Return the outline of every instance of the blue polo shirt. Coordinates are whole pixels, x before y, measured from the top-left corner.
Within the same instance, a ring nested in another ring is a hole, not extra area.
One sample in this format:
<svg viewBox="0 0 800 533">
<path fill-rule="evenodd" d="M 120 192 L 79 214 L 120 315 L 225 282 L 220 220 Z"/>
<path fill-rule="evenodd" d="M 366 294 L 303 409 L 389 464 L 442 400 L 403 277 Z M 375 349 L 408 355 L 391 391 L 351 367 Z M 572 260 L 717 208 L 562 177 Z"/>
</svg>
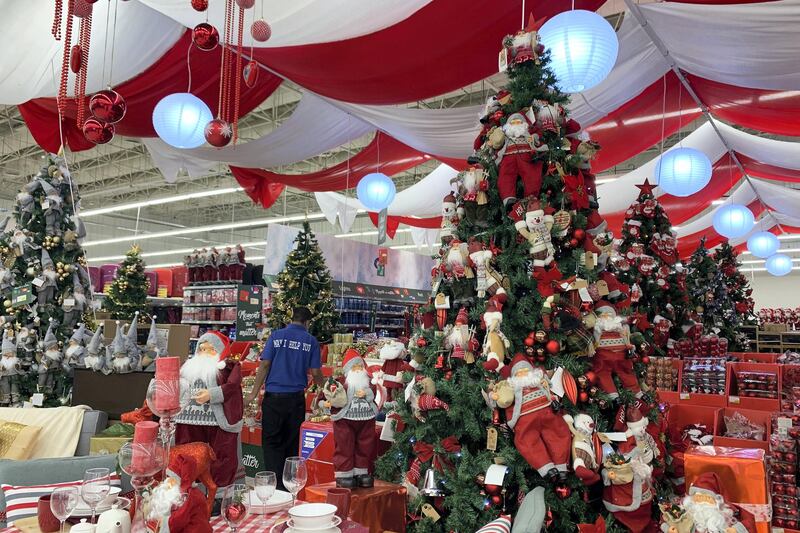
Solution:
<svg viewBox="0 0 800 533">
<path fill-rule="evenodd" d="M 276 393 L 289 393 L 303 391 L 308 383 L 308 370 L 321 367 L 320 349 L 318 341 L 300 324 L 290 324 L 285 327 L 273 332 L 270 336 L 261 355 L 261 360 L 272 361 L 266 381 L 266 391 Z"/>
</svg>

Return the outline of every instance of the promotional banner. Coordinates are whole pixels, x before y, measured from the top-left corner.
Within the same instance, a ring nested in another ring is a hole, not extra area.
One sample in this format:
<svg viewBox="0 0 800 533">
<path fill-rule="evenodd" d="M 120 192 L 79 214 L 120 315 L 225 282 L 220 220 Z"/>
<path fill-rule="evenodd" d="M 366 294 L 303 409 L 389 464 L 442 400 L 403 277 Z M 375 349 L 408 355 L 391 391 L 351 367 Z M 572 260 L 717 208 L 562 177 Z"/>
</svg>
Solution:
<svg viewBox="0 0 800 533">
<path fill-rule="evenodd" d="M 316 237 L 325 258 L 326 263 L 335 281 L 369 285 L 381 287 L 414 289 L 422 291 L 430 291 L 430 274 L 434 261 L 429 257 L 406 251 L 392 249 L 318 233 Z M 284 268 L 286 257 L 291 250 L 300 228 L 274 224 L 267 228 L 267 249 L 264 266 L 264 276 L 275 276 Z"/>
</svg>

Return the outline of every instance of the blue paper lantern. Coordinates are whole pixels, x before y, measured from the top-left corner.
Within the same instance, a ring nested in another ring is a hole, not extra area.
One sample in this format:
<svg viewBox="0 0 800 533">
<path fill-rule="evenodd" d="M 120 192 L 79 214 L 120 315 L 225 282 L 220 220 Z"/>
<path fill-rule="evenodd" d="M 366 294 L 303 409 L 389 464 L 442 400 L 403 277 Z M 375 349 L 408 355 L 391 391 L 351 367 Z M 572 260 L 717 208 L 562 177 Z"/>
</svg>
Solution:
<svg viewBox="0 0 800 533">
<path fill-rule="evenodd" d="M 162 140 L 173 147 L 186 149 L 199 147 L 205 143 L 204 129 L 213 117 L 209 107 L 199 98 L 190 93 L 173 93 L 161 99 L 153 110 L 152 120 L 155 131 Z"/>
<path fill-rule="evenodd" d="M 394 183 L 389 177 L 382 173 L 370 173 L 365 176 L 358 182 L 357 189 L 357 198 L 369 211 L 380 211 L 389 206 L 394 199 L 396 192 L 396 188 Z"/>
<path fill-rule="evenodd" d="M 616 62 L 619 46 L 617 35 L 612 26 L 601 16 L 593 12 L 584 10 L 574 10 L 563 12 L 548 20 L 539 30 L 540 42 L 550 54 L 549 68 L 557 78 L 557 86 L 562 92 L 573 93 L 587 90 L 601 83 L 608 75 Z"/>
<path fill-rule="evenodd" d="M 790 257 L 784 254 L 775 254 L 766 259 L 766 268 L 769 273 L 775 276 L 783 276 L 789 274 L 792 269 L 792 261 Z"/>
<path fill-rule="evenodd" d="M 761 231 L 755 233 L 748 238 L 747 243 L 747 249 L 756 257 L 764 259 L 769 257 L 776 253 L 780 245 L 778 238 L 773 234 L 767 231 Z"/>
<path fill-rule="evenodd" d="M 713 217 L 713 226 L 717 233 L 727 238 L 732 239 L 742 237 L 752 230 L 754 223 L 754 217 L 752 212 L 745 206 L 738 204 L 728 204 L 717 209 Z"/>
<path fill-rule="evenodd" d="M 667 152 L 662 155 L 657 163 L 655 170 L 655 175 L 659 187 L 668 194 L 680 197 L 686 197 L 696 193 L 704 188 L 710 181 L 712 174 L 712 166 L 708 157 L 701 151 L 691 148 L 684 148 L 680 147 Z"/>
</svg>

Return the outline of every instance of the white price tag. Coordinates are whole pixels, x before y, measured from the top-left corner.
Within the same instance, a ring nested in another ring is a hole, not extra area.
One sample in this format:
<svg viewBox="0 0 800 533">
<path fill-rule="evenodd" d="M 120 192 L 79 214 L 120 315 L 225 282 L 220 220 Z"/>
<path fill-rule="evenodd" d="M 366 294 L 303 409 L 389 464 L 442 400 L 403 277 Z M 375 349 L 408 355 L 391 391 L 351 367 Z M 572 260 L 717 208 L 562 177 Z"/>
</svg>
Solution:
<svg viewBox="0 0 800 533">
<path fill-rule="evenodd" d="M 578 291 L 580 297 L 582 302 L 592 302 L 592 299 L 587 288 L 580 288 Z"/>
<path fill-rule="evenodd" d="M 498 72 L 503 72 L 507 70 L 508 66 L 508 59 L 507 52 L 504 47 L 499 53 L 498 60 Z"/>
<path fill-rule="evenodd" d="M 42 393 L 34 393 L 31 397 L 31 401 L 32 405 L 36 407 L 40 407 L 43 405 L 44 399 L 44 394 Z"/>
<path fill-rule="evenodd" d="M 789 430 L 792 426 L 792 419 L 787 417 L 779 417 L 777 420 L 778 435 L 782 437 L 787 437 Z"/>
<path fill-rule="evenodd" d="M 33 279 L 32 284 L 37 287 L 41 287 L 45 282 L 43 281 L 45 280 L 40 277 L 38 277 Z"/>
<path fill-rule="evenodd" d="M 63 305 L 70 306 L 76 305 L 75 304 L 75 299 L 73 298 L 67 298 L 63 300 Z"/>
<path fill-rule="evenodd" d="M 41 205 L 42 205 L 42 209 L 47 210 L 45 209 L 49 209 L 50 205 L 50 201 L 48 200 L 44 200 Z"/>
<path fill-rule="evenodd" d="M 250 300 L 250 304 L 253 305 L 258 305 L 259 302 L 257 298 L 251 298 Z"/>
<path fill-rule="evenodd" d="M 681 400 L 689 400 L 690 398 L 690 393 L 685 392 L 681 392 L 683 393 L 680 393 L 679 398 Z"/>
<path fill-rule="evenodd" d="M 737 405 L 740 404 L 740 397 L 738 396 L 729 396 L 729 403 Z"/>
<path fill-rule="evenodd" d="M 491 464 L 488 468 L 485 474 L 485 479 L 484 483 L 490 485 L 495 485 L 502 486 L 504 478 L 508 470 L 507 466 L 503 465 Z"/>
<path fill-rule="evenodd" d="M 30 409 L 28 408 L 33 408 L 33 404 L 29 401 L 24 401 L 22 407 L 25 408 Z"/>
</svg>

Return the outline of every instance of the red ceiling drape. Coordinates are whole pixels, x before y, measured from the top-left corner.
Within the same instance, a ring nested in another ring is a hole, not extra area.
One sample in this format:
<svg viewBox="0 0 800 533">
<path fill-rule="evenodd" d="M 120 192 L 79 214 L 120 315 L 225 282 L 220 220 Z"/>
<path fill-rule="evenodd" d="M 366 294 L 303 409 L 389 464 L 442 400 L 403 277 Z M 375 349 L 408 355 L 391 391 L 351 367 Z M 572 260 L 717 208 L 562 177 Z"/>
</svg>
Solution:
<svg viewBox="0 0 800 533">
<path fill-rule="evenodd" d="M 186 92 L 188 85 L 187 50 L 191 42 L 191 31 L 187 30 L 170 50 L 150 67 L 135 78 L 114 87 L 126 100 L 128 108 L 125 118 L 114 126 L 117 134 L 135 137 L 156 137 L 152 124 L 152 111 L 161 98 L 175 92 Z M 27 102 L 19 106 L 20 111 L 37 143 L 48 151 L 56 152 L 61 144 L 58 129 L 56 98 L 39 98 Z M 193 47 L 190 53 L 190 61 L 192 72 L 192 93 L 211 106 L 212 113 L 216 115 L 219 90 L 221 47 L 205 52 Z M 240 104 L 240 116 L 247 114 L 274 92 L 281 83 L 282 79 L 262 69 L 255 87 L 248 88 L 243 83 Z M 75 122 L 76 110 L 75 100 L 70 99 L 62 127 L 69 147 L 73 151 L 85 150 L 95 146 L 84 139 Z"/>
<path fill-rule="evenodd" d="M 387 216 L 387 236 L 393 240 L 400 223 L 415 227 L 432 229 L 440 227 L 441 221 L 441 217 L 423 218 L 419 218 L 400 216 Z M 378 223 L 378 213 L 373 212 L 369 212 L 368 215 L 373 224 L 377 227 Z"/>
</svg>

